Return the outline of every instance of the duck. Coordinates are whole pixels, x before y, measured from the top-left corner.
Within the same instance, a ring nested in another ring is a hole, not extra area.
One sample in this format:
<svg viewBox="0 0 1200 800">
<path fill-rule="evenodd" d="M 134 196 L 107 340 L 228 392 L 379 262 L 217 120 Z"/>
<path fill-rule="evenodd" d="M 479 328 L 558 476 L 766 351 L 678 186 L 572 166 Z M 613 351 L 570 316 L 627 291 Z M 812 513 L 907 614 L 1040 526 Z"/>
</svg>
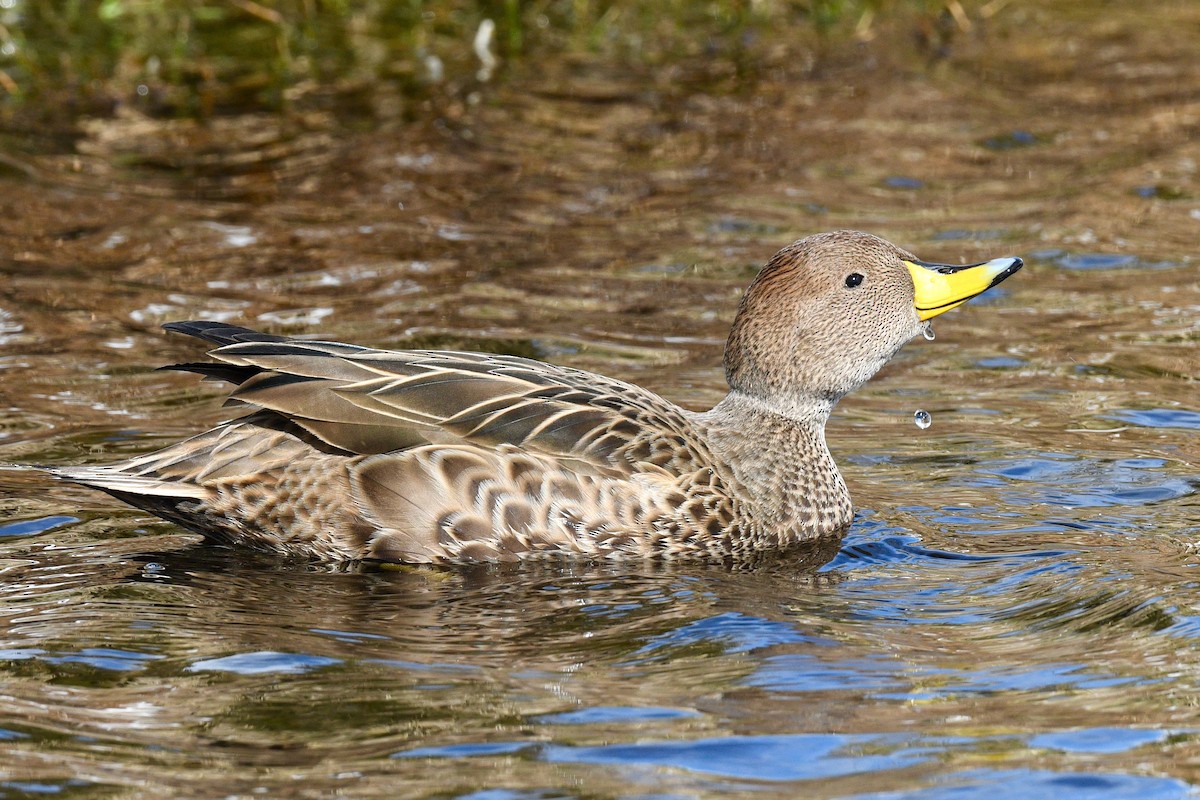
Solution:
<svg viewBox="0 0 1200 800">
<path fill-rule="evenodd" d="M 752 558 L 844 533 L 854 516 L 850 494 L 826 443 L 825 425 L 839 400 L 866 382 L 910 340 L 929 330 L 931 320 L 993 287 L 1022 268 L 1022 259 L 1010 256 L 962 266 L 925 262 L 874 234 L 845 230 L 807 236 L 781 249 L 757 274 L 740 301 L 724 351 L 727 395 L 709 411 L 689 411 L 640 386 L 590 372 L 510 355 L 430 350 L 393 350 L 263 333 L 219 321 L 171 322 L 163 328 L 214 344 L 206 360 L 165 366 L 233 384 L 226 403 L 244 414 L 161 450 L 112 464 L 49 468 L 56 478 L 97 489 L 222 545 L 245 546 L 314 560 L 446 565 L 553 557 L 732 560 Z"/>
</svg>

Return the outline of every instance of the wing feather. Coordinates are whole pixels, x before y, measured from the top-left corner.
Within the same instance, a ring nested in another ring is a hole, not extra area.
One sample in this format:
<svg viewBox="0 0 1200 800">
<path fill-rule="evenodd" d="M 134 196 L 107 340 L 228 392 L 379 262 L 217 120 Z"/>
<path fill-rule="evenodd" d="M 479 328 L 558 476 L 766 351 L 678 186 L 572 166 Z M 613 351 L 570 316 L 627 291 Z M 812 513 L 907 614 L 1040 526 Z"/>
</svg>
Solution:
<svg viewBox="0 0 1200 800">
<path fill-rule="evenodd" d="M 193 331 L 188 328 L 202 323 L 182 323 L 172 329 L 227 343 L 211 351 L 215 366 L 180 365 L 213 377 L 235 377 L 240 384 L 230 395 L 230 402 L 274 411 L 331 445 L 353 453 L 374 454 L 435 442 L 457 441 L 496 446 L 513 446 L 622 474 L 650 465 L 700 468 L 710 457 L 683 410 L 643 388 L 587 372 L 505 355 L 440 351 L 389 351 L 325 341 L 300 341 L 267 336 L 230 326 Z"/>
</svg>

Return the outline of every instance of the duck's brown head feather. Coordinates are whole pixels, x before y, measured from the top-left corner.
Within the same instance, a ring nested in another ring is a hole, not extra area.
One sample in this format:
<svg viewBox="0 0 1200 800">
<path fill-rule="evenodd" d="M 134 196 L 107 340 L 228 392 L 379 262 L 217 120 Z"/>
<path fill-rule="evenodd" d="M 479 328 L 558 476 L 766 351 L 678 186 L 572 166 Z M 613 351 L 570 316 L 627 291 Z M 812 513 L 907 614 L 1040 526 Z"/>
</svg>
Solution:
<svg viewBox="0 0 1200 800">
<path fill-rule="evenodd" d="M 840 231 L 808 237 L 784 248 L 762 269 L 742 298 L 725 351 L 725 372 L 731 388 L 783 408 L 817 406 L 827 408 L 871 377 L 902 345 L 921 332 L 923 326 L 914 306 L 914 283 L 904 262 L 916 260 L 912 255 L 877 237 L 854 231 Z"/>
</svg>

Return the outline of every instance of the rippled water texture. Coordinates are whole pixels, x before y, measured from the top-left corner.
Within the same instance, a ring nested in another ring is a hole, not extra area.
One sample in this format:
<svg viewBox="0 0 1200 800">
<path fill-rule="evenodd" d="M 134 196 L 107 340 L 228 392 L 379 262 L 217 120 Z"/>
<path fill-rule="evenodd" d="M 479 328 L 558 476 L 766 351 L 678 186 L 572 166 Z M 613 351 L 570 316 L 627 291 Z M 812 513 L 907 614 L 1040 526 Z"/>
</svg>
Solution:
<svg viewBox="0 0 1200 800">
<path fill-rule="evenodd" d="M 1200 285 L 1195 250 L 1200 234 L 1200 79 L 1194 3 L 1012 7 L 947 60 L 923 63 L 869 44 L 820 70 L 783 69 L 740 91 L 693 88 L 662 75 L 639 82 L 589 63 L 547 64 L 539 77 L 498 85 L 454 115 L 362 131 L 317 115 L 219 118 L 208 125 L 125 116 L 89 124 L 68 144 L 29 146 L 0 179 L 0 462 L 99 463 L 146 451 L 223 418 L 215 390 L 154 366 L 196 357 L 195 344 L 158 331 L 163 321 L 205 317 L 387 346 L 445 346 L 516 352 L 634 380 L 695 408 L 722 396 L 721 345 L 738 296 L 759 264 L 794 237 L 846 226 L 879 233 L 931 260 L 970 262 L 1007 254 L 1026 256 L 1027 268 L 997 291 L 937 320 L 937 341 L 918 341 L 835 413 L 828 435 L 860 510 L 841 546 L 739 572 L 704 566 L 542 566 L 465 570 L 326 571 L 197 545 L 196 538 L 103 497 L 26 471 L 0 470 L 0 796 L 289 797 L 705 797 L 744 791 L 757 797 L 964 798 L 1177 798 L 1200 780 L 1200 565 L 1193 549 L 1200 536 Z"/>
</svg>

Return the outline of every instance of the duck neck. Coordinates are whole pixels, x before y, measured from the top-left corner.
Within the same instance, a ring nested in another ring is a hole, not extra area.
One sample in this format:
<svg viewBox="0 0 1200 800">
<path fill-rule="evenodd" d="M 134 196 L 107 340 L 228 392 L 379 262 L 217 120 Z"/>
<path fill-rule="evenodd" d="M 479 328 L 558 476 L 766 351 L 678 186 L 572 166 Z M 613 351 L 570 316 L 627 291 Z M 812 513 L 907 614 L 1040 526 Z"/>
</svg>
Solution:
<svg viewBox="0 0 1200 800">
<path fill-rule="evenodd" d="M 766 397 L 739 389 L 734 389 L 709 413 L 717 413 L 726 418 L 747 418 L 759 421 L 781 418 L 788 421 L 792 426 L 801 428 L 816 427 L 822 431 L 833 409 L 840 398 L 829 395 L 799 394 Z"/>
<path fill-rule="evenodd" d="M 791 400 L 785 404 L 777 404 L 734 390 L 716 407 L 702 415 L 714 455 L 730 466 L 731 476 L 744 503 L 748 521 L 760 527 L 765 535 L 777 538 L 784 545 L 838 531 L 848 524 L 853 513 L 847 488 L 826 445 L 824 427 L 835 401 L 814 399 L 810 402 Z"/>
</svg>

